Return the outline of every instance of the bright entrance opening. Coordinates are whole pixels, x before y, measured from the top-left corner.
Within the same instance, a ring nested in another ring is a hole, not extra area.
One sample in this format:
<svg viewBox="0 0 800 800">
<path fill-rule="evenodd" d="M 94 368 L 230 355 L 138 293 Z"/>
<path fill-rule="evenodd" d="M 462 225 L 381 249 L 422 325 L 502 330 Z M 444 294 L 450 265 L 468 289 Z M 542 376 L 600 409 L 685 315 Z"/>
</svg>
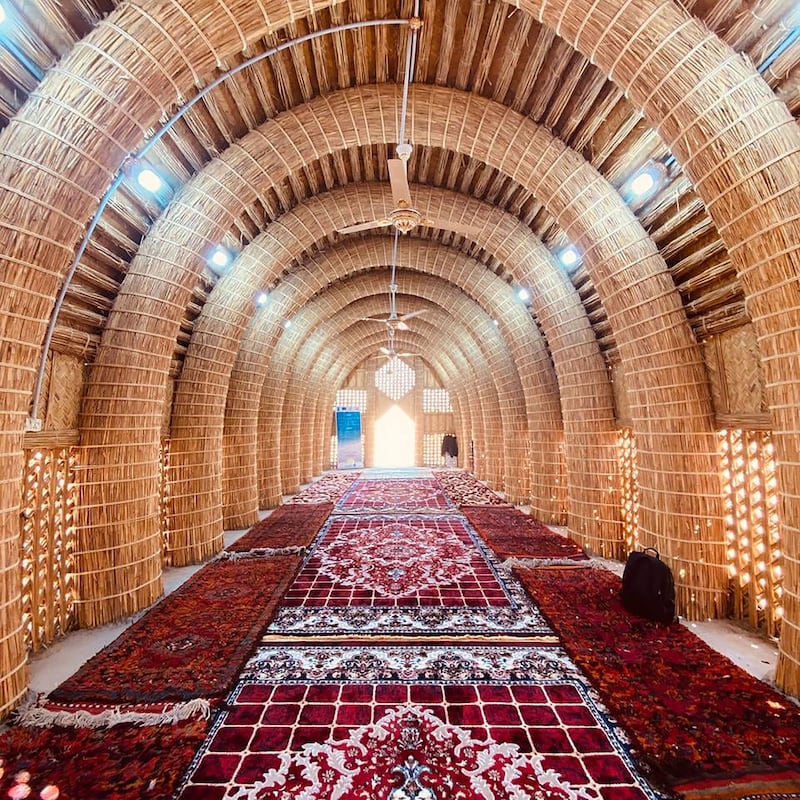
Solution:
<svg viewBox="0 0 800 800">
<path fill-rule="evenodd" d="M 394 405 L 381 417 L 375 422 L 374 457 L 373 463 L 377 467 L 410 467 L 415 466 L 415 424 L 413 419 L 398 406 Z"/>
</svg>

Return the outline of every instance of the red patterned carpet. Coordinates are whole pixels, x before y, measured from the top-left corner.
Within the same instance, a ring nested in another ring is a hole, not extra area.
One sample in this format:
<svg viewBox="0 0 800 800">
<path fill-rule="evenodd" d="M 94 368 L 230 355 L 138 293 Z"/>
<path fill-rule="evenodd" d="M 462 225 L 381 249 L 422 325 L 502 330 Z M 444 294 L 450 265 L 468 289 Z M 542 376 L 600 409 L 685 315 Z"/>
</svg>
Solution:
<svg viewBox="0 0 800 800">
<path fill-rule="evenodd" d="M 428 511 L 453 509 L 454 505 L 445 494 L 438 482 L 432 479 L 367 479 L 355 481 L 336 504 L 336 513 L 381 512 L 405 513 L 423 510 Z"/>
<path fill-rule="evenodd" d="M 307 547 L 314 539 L 333 509 L 331 501 L 322 503 L 286 504 L 275 509 L 270 515 L 253 526 L 248 532 L 226 549 L 231 552 L 242 552 L 250 550 L 271 549 L 280 549 L 294 547 Z"/>
<path fill-rule="evenodd" d="M 413 798 L 515 798 L 519 800 L 625 798 L 642 800 L 653 796 L 637 775 L 624 744 L 592 698 L 589 687 L 559 647 L 364 647 L 264 647 L 251 662 L 231 696 L 230 708 L 216 725 L 193 769 L 180 800 L 220 800 L 224 798 Z"/>
<path fill-rule="evenodd" d="M 663 625 L 634 617 L 623 608 L 619 598 L 621 582 L 617 576 L 602 570 L 514 570 L 559 635 L 568 653 L 589 677 L 604 703 L 620 719 L 655 776 L 683 795 L 727 797 L 800 792 L 800 708 L 720 655 L 680 624 Z"/>
<path fill-rule="evenodd" d="M 172 594 L 165 598 L 49 695 L 57 703 L 137 704 L 198 698 L 215 698 L 225 694 L 253 650 L 261 632 L 272 616 L 300 563 L 300 556 L 285 555 L 269 558 L 250 558 L 209 563 Z"/>
<path fill-rule="evenodd" d="M 86 723 L 79 713 L 51 719 L 56 728 L 14 727 L 0 738 L 0 757 L 6 758 L 5 792 L 13 770 L 30 769 L 33 798 L 47 782 L 58 784 L 62 800 L 168 798 L 195 800 L 660 800 L 680 793 L 692 800 L 799 800 L 800 784 L 791 783 L 791 762 L 800 760 L 800 711 L 705 647 L 682 626 L 655 626 L 631 618 L 617 606 L 618 578 L 589 566 L 579 547 L 495 498 L 458 512 L 451 505 L 490 494 L 483 485 L 459 472 L 457 477 L 350 481 L 339 473 L 306 496 L 319 502 L 288 503 L 245 535 L 222 559 L 207 565 L 41 703 L 43 712 L 90 710 L 115 715 L 110 703 L 133 703 L 141 726 L 122 724 L 95 730 L 66 726 Z M 507 572 L 497 561 L 512 556 L 549 562 L 549 568 Z M 168 724 L 165 715 L 181 710 L 211 715 Z M 286 546 L 306 550 L 304 555 L 263 556 Z M 552 568 L 553 560 L 571 563 L 571 569 Z M 760 787 L 753 776 L 775 780 Z"/>
<path fill-rule="evenodd" d="M 534 518 L 512 507 L 503 508 L 485 507 L 464 507 L 462 511 L 486 545 L 501 559 L 513 557 L 527 559 L 583 561 L 588 559 L 582 548 L 572 540 L 555 532 Z"/>
</svg>

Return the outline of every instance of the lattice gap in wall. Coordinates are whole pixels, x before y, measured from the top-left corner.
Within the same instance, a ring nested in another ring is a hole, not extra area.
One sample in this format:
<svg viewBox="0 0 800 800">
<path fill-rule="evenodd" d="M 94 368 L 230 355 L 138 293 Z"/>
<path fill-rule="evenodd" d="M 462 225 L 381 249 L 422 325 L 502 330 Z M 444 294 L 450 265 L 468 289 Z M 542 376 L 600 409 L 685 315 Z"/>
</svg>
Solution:
<svg viewBox="0 0 800 800">
<path fill-rule="evenodd" d="M 438 467 L 442 466 L 443 458 L 441 454 L 442 442 L 444 432 L 426 433 L 423 436 L 423 466 L 430 467 Z"/>
<path fill-rule="evenodd" d="M 366 412 L 368 391 L 364 389 L 341 389 L 337 391 L 335 407 L 344 407 L 353 410 L 359 410 L 362 414 Z"/>
<path fill-rule="evenodd" d="M 638 548 L 639 498 L 636 437 L 632 429 L 627 427 L 618 429 L 617 451 L 619 463 L 620 487 L 620 508 L 626 551 L 630 552 Z"/>
<path fill-rule="evenodd" d="M 783 557 L 780 538 L 779 501 L 774 450 L 770 433 L 765 431 L 723 430 L 719 432 L 722 479 L 723 483 L 728 565 L 733 588 L 734 616 L 762 629 L 770 636 L 778 637 L 783 613 Z"/>
<path fill-rule="evenodd" d="M 23 629 L 27 647 L 34 652 L 63 635 L 71 628 L 74 618 L 74 577 L 72 572 L 76 533 L 75 524 L 75 507 L 77 499 L 76 473 L 77 457 L 76 447 L 27 451 L 20 522 L 21 578 L 22 583 Z"/>
<path fill-rule="evenodd" d="M 423 391 L 423 413 L 447 413 L 452 412 L 452 408 L 449 391 L 445 389 L 435 389 L 425 388 Z"/>
<path fill-rule="evenodd" d="M 396 357 L 391 359 L 375 372 L 375 387 L 391 399 L 397 401 L 414 389 L 416 378 L 415 371 L 400 358 Z"/>
<path fill-rule="evenodd" d="M 158 480 L 159 514 L 162 542 L 162 562 L 164 566 L 172 566 L 172 561 L 170 542 L 170 518 L 171 514 L 170 503 L 170 441 L 167 437 L 161 439 Z"/>
</svg>

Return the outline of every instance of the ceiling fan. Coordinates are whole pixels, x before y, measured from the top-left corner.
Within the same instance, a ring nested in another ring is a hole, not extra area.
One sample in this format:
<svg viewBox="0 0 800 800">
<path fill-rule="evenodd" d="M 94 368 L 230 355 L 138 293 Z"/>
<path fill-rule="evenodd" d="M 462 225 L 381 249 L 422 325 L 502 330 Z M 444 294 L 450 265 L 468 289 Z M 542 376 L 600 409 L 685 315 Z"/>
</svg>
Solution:
<svg viewBox="0 0 800 800">
<path fill-rule="evenodd" d="M 422 24 L 419 18 L 419 0 L 416 0 L 413 20 L 411 20 L 405 66 L 400 114 L 400 126 L 396 151 L 397 158 L 388 159 L 388 170 L 394 207 L 385 218 L 368 221 L 338 229 L 338 233 L 345 234 L 354 233 L 376 228 L 393 227 L 395 232 L 408 233 L 421 225 L 429 226 L 451 231 L 475 239 L 472 229 L 449 222 L 443 222 L 429 217 L 415 207 L 412 201 L 407 174 L 407 165 L 413 149 L 412 145 L 405 141 L 406 116 L 409 86 L 415 68 L 417 37 Z"/>
<path fill-rule="evenodd" d="M 469 238 L 477 238 L 475 229 L 448 221 L 441 221 L 434 218 L 429 218 L 413 206 L 407 175 L 407 163 L 412 151 L 412 145 L 401 141 L 397 148 L 398 158 L 388 159 L 389 176 L 394 207 L 385 218 L 365 222 L 338 229 L 337 233 L 346 234 L 386 227 L 394 227 L 395 231 L 402 233 L 408 233 L 419 226 L 429 226 L 451 231 Z"/>
<path fill-rule="evenodd" d="M 395 344 L 394 340 L 395 336 L 395 332 L 393 328 L 389 328 L 389 336 L 388 347 L 381 347 L 379 351 L 381 355 L 391 360 L 398 359 L 396 358 L 415 356 L 419 355 L 418 353 L 406 352 L 402 352 L 400 353 L 395 350 Z"/>
</svg>

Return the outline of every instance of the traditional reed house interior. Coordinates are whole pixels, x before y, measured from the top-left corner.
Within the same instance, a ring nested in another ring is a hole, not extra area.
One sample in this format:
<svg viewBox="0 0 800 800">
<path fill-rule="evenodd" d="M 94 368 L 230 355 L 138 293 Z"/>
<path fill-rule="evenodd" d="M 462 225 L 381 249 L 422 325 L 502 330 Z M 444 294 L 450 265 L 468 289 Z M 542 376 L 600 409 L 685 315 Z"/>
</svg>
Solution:
<svg viewBox="0 0 800 800">
<path fill-rule="evenodd" d="M 98 627 L 139 614 L 162 597 L 166 570 L 208 562 L 222 552 L 225 531 L 245 530 L 341 462 L 335 408 L 361 412 L 355 468 L 458 468 L 536 521 L 561 531 L 586 554 L 623 563 L 631 551 L 655 547 L 674 575 L 678 615 L 687 620 L 732 619 L 778 644 L 775 690 L 790 703 L 800 695 L 800 11 L 796 0 L 518 0 L 348 0 L 344 2 L 277 0 L 0 0 L 0 341 L 2 544 L 0 551 L 0 710 L 5 718 L 27 700 L 29 658 L 75 629 Z M 215 794 L 183 787 L 187 799 Z"/>
</svg>

